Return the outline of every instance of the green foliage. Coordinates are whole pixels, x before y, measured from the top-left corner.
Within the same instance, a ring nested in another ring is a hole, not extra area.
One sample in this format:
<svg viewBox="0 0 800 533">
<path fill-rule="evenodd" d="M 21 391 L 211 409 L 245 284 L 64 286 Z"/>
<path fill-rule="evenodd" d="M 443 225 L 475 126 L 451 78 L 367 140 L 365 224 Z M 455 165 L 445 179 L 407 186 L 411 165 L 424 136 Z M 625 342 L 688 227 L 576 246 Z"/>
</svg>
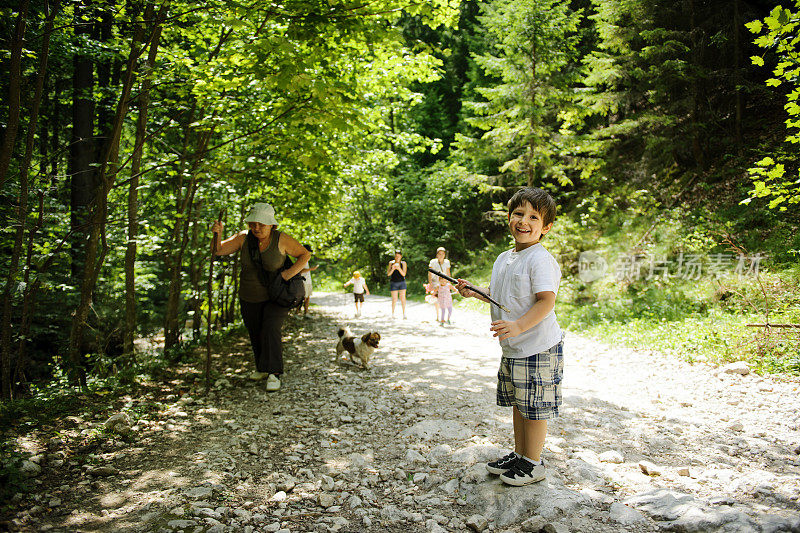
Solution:
<svg viewBox="0 0 800 533">
<path fill-rule="evenodd" d="M 800 106 L 797 101 L 800 96 L 800 87 L 797 82 L 800 71 L 800 52 L 798 48 L 800 16 L 800 2 L 795 2 L 795 11 L 777 5 L 763 20 L 755 20 L 746 25 L 751 32 L 759 36 L 753 42 L 760 47 L 773 52 L 777 63 L 772 72 L 774 77 L 766 80 L 765 84 L 769 87 L 778 87 L 784 84 L 788 90 L 784 107 L 788 117 L 785 122 L 788 134 L 784 140 L 789 144 L 774 151 L 771 155 L 759 160 L 749 171 L 755 187 L 749 192 L 750 197 L 742 202 L 747 204 L 754 198 L 769 198 L 769 208 L 785 211 L 793 204 L 800 203 L 800 169 L 796 165 L 797 153 L 796 145 L 800 142 Z M 765 66 L 764 58 L 760 56 L 752 56 L 753 65 Z M 791 167 L 787 175 L 786 163 Z M 790 176 L 796 174 L 795 179 Z"/>
<path fill-rule="evenodd" d="M 464 102 L 465 108 L 472 114 L 465 120 L 474 128 L 484 133 L 478 139 L 458 134 L 457 145 L 461 157 L 476 163 L 486 162 L 486 173 L 500 172 L 523 177 L 514 179 L 515 183 L 550 182 L 568 186 L 572 181 L 567 170 L 569 156 L 574 155 L 573 138 L 563 130 L 569 130 L 573 103 L 571 86 L 579 77 L 575 65 L 578 37 L 577 29 L 581 19 L 581 12 L 572 10 L 567 3 L 554 1 L 542 2 L 497 0 L 482 5 L 482 15 L 478 18 L 490 38 L 488 51 L 473 58 L 491 83 L 474 89 L 480 99 Z"/>
<path fill-rule="evenodd" d="M 545 243 L 563 262 L 570 323 L 585 328 L 659 327 L 695 318 L 708 321 L 718 306 L 710 286 L 702 294 L 674 285 L 572 283 L 580 251 L 708 254 L 735 247 L 768 253 L 776 272 L 795 260 L 800 246 L 797 213 L 796 147 L 798 122 L 797 9 L 777 8 L 766 17 L 746 2 L 651 2 L 631 0 L 409 2 L 384 0 L 363 4 L 293 0 L 277 6 L 214 0 L 202 3 L 171 2 L 154 65 L 147 68 L 139 56 L 133 94 L 142 92 L 146 75 L 153 76 L 139 186 L 136 264 L 137 336 L 147 336 L 163 329 L 172 287 L 177 287 L 177 323 L 213 306 L 217 332 L 226 330 L 219 303 L 235 309 L 235 256 L 215 261 L 210 303 L 205 294 L 211 221 L 224 209 L 227 236 L 243 229 L 242 216 L 251 203 L 264 200 L 276 206 L 280 229 L 312 245 L 319 283 L 336 289 L 358 267 L 375 289 L 386 283 L 385 266 L 395 248 L 401 248 L 410 266 L 410 294 L 419 291 L 425 265 L 439 245 L 447 247 L 456 272 L 487 282 L 492 259 L 509 244 L 502 207 L 520 183 L 547 187 L 559 200 L 559 217 Z M 25 378 L 35 384 L 50 376 L 55 387 L 66 387 L 64 371 L 51 363 L 64 357 L 71 312 L 77 305 L 82 264 L 78 246 L 87 229 L 76 226 L 71 205 L 73 99 L 91 98 L 93 136 L 103 140 L 113 116 L 136 25 L 153 30 L 139 2 L 92 3 L 84 14 L 99 31 L 88 35 L 73 24 L 83 4 L 67 2 L 57 14 L 31 172 L 31 190 L 44 192 L 44 225 L 32 242 L 31 280 L 22 282 L 26 269 L 6 280 L 8 261 L 0 262 L 12 303 L 11 332 L 17 332 L 26 289 L 41 283 L 29 340 Z M 184 331 L 171 352 L 138 362 L 118 351 L 124 309 L 128 187 L 140 99 L 131 100 L 122 130 L 119 171 L 109 197 L 103 244 L 108 246 L 94 295 L 83 352 L 91 389 L 127 386 L 149 372 L 164 372 L 166 360 L 185 358 L 199 338 Z M 2 186 L 0 246 L 9 256 L 16 224 L 19 178 L 44 27 L 43 3 L 33 3 L 23 58 L 23 107 L 8 180 Z M 76 59 L 89 57 L 96 81 L 87 95 L 71 91 Z M 779 291 L 769 298 L 778 315 L 794 320 L 794 299 Z M 8 8 L 0 19 L 0 49 L 9 50 L 15 14 Z M 744 65 L 750 52 L 742 21 L 757 19 L 747 25 L 765 52 Z M 770 207 L 737 204 L 749 187 L 748 166 L 754 180 L 750 198 L 768 198 Z M 30 235 L 38 210 L 30 208 L 23 221 Z M 10 110 L 6 99 L 0 99 L 0 120 L 5 124 Z M 757 66 L 770 64 L 774 74 L 766 82 Z M 745 299 L 761 301 L 751 288 L 738 287 Z M 0 94 L 8 94 L 9 78 L 2 75 Z M 47 396 L 46 388 L 34 386 L 31 393 Z M 772 86 L 788 94 L 780 103 Z M 7 74 L 7 54 L 0 69 Z"/>
</svg>

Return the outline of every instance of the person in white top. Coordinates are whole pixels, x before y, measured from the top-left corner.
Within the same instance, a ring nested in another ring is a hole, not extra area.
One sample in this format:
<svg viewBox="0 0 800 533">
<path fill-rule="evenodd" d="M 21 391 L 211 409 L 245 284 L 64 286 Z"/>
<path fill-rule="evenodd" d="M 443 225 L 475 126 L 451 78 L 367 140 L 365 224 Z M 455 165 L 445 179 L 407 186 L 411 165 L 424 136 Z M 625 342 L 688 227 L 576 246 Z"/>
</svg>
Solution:
<svg viewBox="0 0 800 533">
<path fill-rule="evenodd" d="M 450 262 L 446 257 L 446 249 L 443 247 L 438 247 L 436 253 L 436 257 L 429 262 L 428 268 L 432 269 L 438 272 L 451 276 L 451 266 Z M 428 271 L 428 283 L 431 293 L 436 294 L 441 278 Z M 434 304 L 436 315 L 436 320 L 439 321 L 439 306 L 438 299 L 434 299 Z"/>
<path fill-rule="evenodd" d="M 361 275 L 359 271 L 353 271 L 353 277 L 344 284 L 345 287 L 352 284 L 353 288 L 354 301 L 356 310 L 355 314 L 356 318 L 361 316 L 361 308 L 364 302 L 364 294 L 370 295 L 370 293 L 365 280 Z"/>
<path fill-rule="evenodd" d="M 545 479 L 545 469 L 541 456 L 547 432 L 547 420 L 558 416 L 558 409 L 561 404 L 561 384 L 563 373 L 563 333 L 557 322 L 554 309 L 561 273 L 555 258 L 539 243 L 552 227 L 555 218 L 556 204 L 549 194 L 538 188 L 522 188 L 509 200 L 508 209 L 509 230 L 515 241 L 515 248 L 500 254 L 494 264 L 489 288 L 482 289 L 509 311 L 491 305 L 491 329 L 500 342 L 502 357 L 498 374 L 497 405 L 512 407 L 515 451 L 486 465 L 490 473 L 499 474 L 502 481 L 516 487 Z M 463 297 L 475 297 L 488 302 L 465 280 L 459 279 L 456 287 Z"/>
</svg>

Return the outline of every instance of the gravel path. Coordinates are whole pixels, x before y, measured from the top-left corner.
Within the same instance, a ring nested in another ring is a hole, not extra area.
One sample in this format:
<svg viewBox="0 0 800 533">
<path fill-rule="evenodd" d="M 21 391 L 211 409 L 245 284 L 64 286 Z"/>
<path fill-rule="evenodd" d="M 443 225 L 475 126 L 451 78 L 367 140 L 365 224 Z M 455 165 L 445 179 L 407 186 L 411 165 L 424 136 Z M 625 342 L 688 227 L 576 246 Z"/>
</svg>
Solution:
<svg viewBox="0 0 800 533">
<path fill-rule="evenodd" d="M 388 298 L 369 296 L 361 318 L 353 319 L 351 295 L 317 294 L 311 319 L 293 318 L 287 326 L 287 368 L 281 392 L 271 394 L 245 377 L 252 369 L 244 338 L 215 362 L 225 372 L 209 397 L 193 391 L 165 402 L 153 416 L 118 416 L 116 428 L 105 429 L 109 440 L 83 464 L 68 455 L 68 437 L 47 441 L 28 472 L 42 488 L 36 498 L 17 497 L 18 510 L 8 522 L 10 530 L 93 531 L 345 531 L 558 531 L 800 531 L 800 423 L 798 383 L 746 374 L 747 368 L 691 365 L 664 355 L 611 347 L 570 333 L 565 340 L 566 371 L 562 416 L 552 422 L 544 456 L 549 468 L 547 481 L 523 488 L 508 488 L 486 473 L 482 463 L 514 445 L 509 411 L 493 404 L 499 348 L 488 332 L 488 316 L 456 309 L 452 326 L 440 327 L 433 320 L 433 308 L 424 304 L 409 304 L 408 320 L 390 319 Z M 383 336 L 370 371 L 336 361 L 334 350 L 337 324 L 348 324 L 357 335 L 374 329 Z M 106 421 L 77 421 L 75 431 L 96 428 Z M 126 442 L 112 437 L 116 433 L 130 434 Z"/>
</svg>

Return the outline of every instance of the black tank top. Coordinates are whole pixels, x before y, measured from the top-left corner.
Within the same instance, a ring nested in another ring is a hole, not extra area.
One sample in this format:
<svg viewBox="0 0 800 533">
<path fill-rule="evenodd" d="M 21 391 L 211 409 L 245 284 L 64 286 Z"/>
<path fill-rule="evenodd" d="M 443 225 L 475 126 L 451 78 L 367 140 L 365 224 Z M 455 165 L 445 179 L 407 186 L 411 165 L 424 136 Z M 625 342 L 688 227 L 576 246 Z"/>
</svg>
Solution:
<svg viewBox="0 0 800 533">
<path fill-rule="evenodd" d="M 241 263 L 239 293 L 239 298 L 246 302 L 255 303 L 266 301 L 269 299 L 266 287 L 262 284 L 258 276 L 257 267 L 253 262 L 250 256 L 246 240 L 242 246 L 240 251 Z M 268 247 L 261 252 L 262 264 L 265 270 L 272 272 L 276 271 L 282 266 L 286 255 L 280 252 L 278 244 L 280 237 L 280 231 L 273 229 Z"/>
<path fill-rule="evenodd" d="M 405 280 L 405 277 L 397 270 L 393 270 L 390 279 L 391 282 L 400 282 Z"/>
</svg>

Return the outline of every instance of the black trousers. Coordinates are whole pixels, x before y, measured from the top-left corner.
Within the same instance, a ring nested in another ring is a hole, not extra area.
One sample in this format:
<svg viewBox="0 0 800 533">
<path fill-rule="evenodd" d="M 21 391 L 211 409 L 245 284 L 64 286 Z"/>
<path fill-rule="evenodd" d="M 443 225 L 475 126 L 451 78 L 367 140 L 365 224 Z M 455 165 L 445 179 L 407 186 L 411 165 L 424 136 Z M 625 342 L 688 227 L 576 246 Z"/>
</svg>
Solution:
<svg viewBox="0 0 800 533">
<path fill-rule="evenodd" d="M 241 312 L 244 323 L 248 331 L 255 358 L 256 371 L 279 375 L 283 373 L 283 359 L 282 354 L 281 331 L 283 323 L 288 314 L 289 310 L 269 302 L 252 303 L 240 300 Z"/>
</svg>

